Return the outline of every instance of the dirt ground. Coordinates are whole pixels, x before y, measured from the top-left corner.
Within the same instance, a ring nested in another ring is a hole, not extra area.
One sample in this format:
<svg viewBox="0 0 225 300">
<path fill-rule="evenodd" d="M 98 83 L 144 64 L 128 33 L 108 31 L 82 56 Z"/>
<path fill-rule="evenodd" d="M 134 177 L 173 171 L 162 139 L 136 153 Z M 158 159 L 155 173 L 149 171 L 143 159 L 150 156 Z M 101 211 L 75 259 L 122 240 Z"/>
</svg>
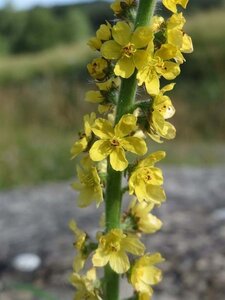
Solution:
<svg viewBox="0 0 225 300">
<path fill-rule="evenodd" d="M 0 300 L 72 300 L 73 290 L 68 283 L 68 279 L 74 254 L 73 237 L 68 228 L 67 224 L 71 218 L 75 218 L 79 225 L 89 232 L 91 236 L 95 235 L 98 225 L 99 212 L 93 207 L 81 210 L 76 207 L 76 194 L 70 187 L 70 182 L 62 182 L 31 188 L 22 188 L 0 193 Z M 160 251 L 167 260 L 162 266 L 164 270 L 164 279 L 160 285 L 155 288 L 154 300 L 225 300 L 225 196 L 224 192 L 225 178 L 225 168 L 220 167 L 210 168 L 173 168 L 165 167 L 164 171 L 165 177 L 165 185 L 168 201 L 154 212 L 163 220 L 164 225 L 161 231 L 145 239 L 150 252 Z M 13 259 L 19 254 L 27 252 L 37 254 L 41 259 L 41 266 L 33 272 L 23 272 L 16 270 L 13 266 Z M 129 289 L 124 281 L 121 291 L 121 299 L 129 296 Z"/>
</svg>

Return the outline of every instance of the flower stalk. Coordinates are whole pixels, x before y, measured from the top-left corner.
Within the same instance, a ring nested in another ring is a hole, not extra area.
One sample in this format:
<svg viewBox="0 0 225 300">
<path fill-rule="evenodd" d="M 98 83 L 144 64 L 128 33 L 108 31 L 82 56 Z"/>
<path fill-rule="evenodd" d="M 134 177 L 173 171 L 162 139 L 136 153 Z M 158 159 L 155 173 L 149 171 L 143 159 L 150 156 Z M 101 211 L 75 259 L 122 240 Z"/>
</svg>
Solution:
<svg viewBox="0 0 225 300">
<path fill-rule="evenodd" d="M 108 162 L 108 170 L 106 192 L 105 202 L 106 220 L 106 230 L 108 231 L 114 228 L 120 228 L 121 210 L 122 192 L 121 194 L 122 173 L 120 172 L 114 171 L 110 164 Z M 133 75 L 129 78 L 123 78 L 121 82 L 121 86 L 119 95 L 115 120 L 115 123 L 117 123 L 123 115 L 129 112 L 132 108 L 134 104 L 136 95 L 137 86 L 136 70 Z M 109 266 L 105 266 L 105 300 L 115 300 L 119 299 L 119 275 L 114 272 Z M 155 9 L 156 0 L 140 0 L 140 1 L 135 22 L 135 28 L 142 26 L 146 26 L 150 24 L 150 21 Z"/>
<path fill-rule="evenodd" d="M 75 236 L 75 241 L 74 245 L 77 252 L 73 265 L 74 271 L 70 280 L 77 290 L 74 299 L 79 300 L 87 299 L 94 300 L 120 300 L 119 284 L 121 275 L 126 274 L 128 282 L 132 285 L 135 294 L 129 299 L 146 300 L 151 299 L 153 292 L 152 286 L 159 283 L 162 278 L 162 272 L 156 265 L 164 261 L 160 253 L 149 253 L 141 240 L 141 236 L 147 234 L 153 234 L 161 228 L 163 222 L 151 213 L 154 208 L 160 205 L 167 199 L 163 188 L 163 175 L 161 170 L 154 165 L 165 157 L 164 151 L 147 154 L 148 148 L 146 141 L 148 137 L 155 142 L 162 143 L 164 139 L 174 139 L 176 131 L 175 127 L 167 120 L 174 115 L 175 109 L 170 98 L 165 94 L 174 88 L 174 82 L 161 87 L 161 78 L 172 81 L 180 74 L 180 67 L 185 60 L 182 54 L 193 52 L 191 38 L 182 30 L 185 20 L 182 13 L 178 13 L 177 7 L 181 6 L 185 9 L 189 0 L 163 0 L 164 7 L 173 13 L 169 19 L 154 15 L 157 0 L 115 0 L 111 6 L 116 18 L 120 20 L 113 25 L 108 22 L 100 26 L 95 36 L 89 40 L 88 45 L 100 55 L 88 64 L 87 68 L 97 88 L 86 93 L 85 101 L 98 104 L 98 113 L 102 116 L 97 118 L 96 113 L 84 116 L 84 131 L 80 133 L 80 139 L 75 142 L 71 151 L 72 158 L 83 156 L 81 162 L 77 167 L 78 180 L 71 186 L 79 192 L 78 201 L 78 206 L 85 207 L 94 203 L 98 206 L 105 202 L 105 213 L 100 222 L 101 230 L 96 235 L 97 244 L 90 238 L 87 233 L 78 228 L 75 221 L 70 222 L 70 226 Z M 122 212 L 122 204 L 123 196 L 127 191 L 132 198 L 126 211 Z M 136 99 L 138 85 L 142 93 L 147 99 L 140 101 Z M 104 277 L 100 280 L 97 275 L 97 269 L 104 267 Z M 87 260 L 91 260 L 92 266 L 84 275 L 85 265 Z M 132 152 L 132 157 L 126 154 Z M 124 180 L 128 181 L 123 187 Z"/>
</svg>

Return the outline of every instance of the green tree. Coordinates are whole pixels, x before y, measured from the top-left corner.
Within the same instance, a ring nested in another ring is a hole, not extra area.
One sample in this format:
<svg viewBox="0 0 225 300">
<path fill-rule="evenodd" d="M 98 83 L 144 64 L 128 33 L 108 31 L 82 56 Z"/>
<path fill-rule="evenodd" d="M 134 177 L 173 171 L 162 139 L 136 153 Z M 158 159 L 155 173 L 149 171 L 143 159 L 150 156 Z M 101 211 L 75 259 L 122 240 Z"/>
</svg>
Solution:
<svg viewBox="0 0 225 300">
<path fill-rule="evenodd" d="M 0 33 L 1 39 L 0 37 L 1 42 L 0 51 L 2 53 L 10 52 L 14 52 L 14 50 L 18 42 L 23 34 L 24 29 L 26 20 L 26 13 L 24 12 L 15 12 L 11 6 L 6 6 L 4 9 L 0 10 Z"/>
<path fill-rule="evenodd" d="M 37 8 L 27 13 L 27 18 L 26 23 L 23 34 L 17 44 L 15 48 L 15 52 L 34 52 L 46 49 L 55 45 L 58 43 L 60 36 L 60 29 L 59 24 L 56 17 L 52 13 L 51 11 L 46 9 L 41 8 Z"/>
<path fill-rule="evenodd" d="M 62 36 L 62 41 L 67 42 L 79 41 L 83 39 L 86 39 L 91 33 L 91 25 L 89 19 L 88 19 L 86 14 L 79 9 L 75 8 L 71 10 L 70 10 L 66 13 L 62 19 L 62 28 L 61 32 Z"/>
</svg>

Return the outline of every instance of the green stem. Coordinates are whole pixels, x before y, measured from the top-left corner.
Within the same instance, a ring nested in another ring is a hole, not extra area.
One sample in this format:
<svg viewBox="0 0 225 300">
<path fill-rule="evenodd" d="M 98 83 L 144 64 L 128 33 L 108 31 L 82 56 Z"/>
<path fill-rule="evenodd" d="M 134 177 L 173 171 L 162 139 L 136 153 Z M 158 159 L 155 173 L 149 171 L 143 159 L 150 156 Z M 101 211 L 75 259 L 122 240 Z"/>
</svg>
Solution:
<svg viewBox="0 0 225 300">
<path fill-rule="evenodd" d="M 135 28 L 139 27 L 140 26 L 146 26 L 150 24 L 150 22 L 155 10 L 157 0 L 140 0 L 139 3 L 138 11 L 135 23 Z"/>
<path fill-rule="evenodd" d="M 112 169 L 112 168 L 108 160 L 108 169 L 106 189 L 105 206 L 106 204 L 106 232 L 114 228 L 120 228 L 121 208 L 122 195 L 121 191 L 122 177 L 122 172 L 118 172 Z M 122 116 L 130 111 L 134 103 L 136 94 L 137 85 L 136 76 L 137 72 L 135 71 L 131 77 L 127 79 L 122 79 L 116 114 L 115 123 L 119 123 L 118 122 Z M 119 275 L 114 272 L 109 266 L 106 266 L 105 271 L 105 295 L 104 300 L 119 300 Z M 153 15 L 156 3 L 156 0 L 140 0 L 135 24 L 135 28 L 142 26 L 149 25 L 152 15 Z"/>
<path fill-rule="evenodd" d="M 126 79 L 122 79 L 120 91 L 117 108 L 115 123 L 119 123 L 118 122 L 122 116 L 130 111 L 133 105 L 135 99 L 137 87 L 137 83 L 136 78 L 137 72 L 135 71 L 133 75 L 130 78 Z"/>
<path fill-rule="evenodd" d="M 121 192 L 121 188 L 122 172 L 118 172 L 112 169 L 111 165 L 110 164 L 108 160 L 107 184 L 106 187 L 106 200 L 105 204 L 106 216 L 106 231 L 108 231 L 114 228 L 120 228 L 120 222 L 121 202 L 122 195 Z"/>
</svg>

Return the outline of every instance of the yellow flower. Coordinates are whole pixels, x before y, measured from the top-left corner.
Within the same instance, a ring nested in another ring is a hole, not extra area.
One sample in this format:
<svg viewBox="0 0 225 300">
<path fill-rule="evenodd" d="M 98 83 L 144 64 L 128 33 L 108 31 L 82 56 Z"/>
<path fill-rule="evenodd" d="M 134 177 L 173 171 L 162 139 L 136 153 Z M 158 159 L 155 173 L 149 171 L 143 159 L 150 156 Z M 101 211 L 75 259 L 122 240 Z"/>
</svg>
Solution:
<svg viewBox="0 0 225 300">
<path fill-rule="evenodd" d="M 101 49 L 102 56 L 107 59 L 114 59 L 118 60 L 115 66 L 114 71 L 115 74 L 124 78 L 129 78 L 134 72 L 135 68 L 137 64 L 143 63 L 143 54 L 144 50 L 138 50 L 147 46 L 152 36 L 150 27 L 138 27 L 133 33 L 130 26 L 125 22 L 119 22 L 113 26 L 112 32 L 113 40 L 106 41 L 102 46 Z"/>
<path fill-rule="evenodd" d="M 83 119 L 84 121 L 84 133 L 80 134 L 80 139 L 73 144 L 71 151 L 72 159 L 76 157 L 82 152 L 85 151 L 92 136 L 92 131 L 91 129 L 94 123 L 96 118 L 96 114 L 94 113 L 89 114 L 91 115 L 85 115 Z"/>
<path fill-rule="evenodd" d="M 150 291 L 149 293 L 138 293 L 138 300 L 151 300 L 152 299 L 153 291 L 154 290 Z"/>
<path fill-rule="evenodd" d="M 110 6 L 113 11 L 115 15 L 119 15 L 122 11 L 121 5 L 119 4 L 121 4 L 121 0 L 116 0 L 110 5 L 112 6 Z"/>
<path fill-rule="evenodd" d="M 95 167 L 89 162 L 85 164 L 83 164 L 83 168 L 82 168 L 78 166 L 77 169 L 77 173 L 79 181 L 73 182 L 72 187 L 76 190 L 80 192 L 80 193 L 78 197 L 78 203 L 79 207 L 85 207 L 89 205 L 93 202 L 96 202 L 97 208 L 103 200 L 103 195 L 100 178 L 97 171 L 96 167 Z"/>
<path fill-rule="evenodd" d="M 122 171 L 126 169 L 128 165 L 128 162 L 125 156 L 125 150 L 139 155 L 143 155 L 147 152 L 147 148 L 146 144 L 144 140 L 138 137 L 130 136 L 131 133 L 136 130 L 136 126 L 137 118 L 131 114 L 127 114 L 122 117 L 117 125 L 113 128 L 112 124 L 109 120 L 99 118 L 95 122 L 95 124 L 92 130 L 96 136 L 98 136 L 101 140 L 96 141 L 93 145 L 89 152 L 90 156 L 93 161 L 101 161 L 108 156 L 110 157 L 110 163 L 113 169 L 117 171 Z"/>
<path fill-rule="evenodd" d="M 87 68 L 89 72 L 92 77 L 93 78 L 98 80 L 102 80 L 107 76 L 108 70 L 108 62 L 103 58 L 97 58 L 92 61 L 92 62 L 87 65 Z"/>
<path fill-rule="evenodd" d="M 160 16 L 153 16 L 152 19 L 151 26 L 153 33 L 155 33 L 159 31 L 161 27 L 161 26 L 164 22 L 164 18 Z"/>
<path fill-rule="evenodd" d="M 104 101 L 105 99 L 104 95 L 99 91 L 91 90 L 92 91 L 88 91 L 85 96 L 85 101 L 92 103 L 100 103 Z"/>
<path fill-rule="evenodd" d="M 165 92 L 172 90 L 175 84 L 174 83 L 172 84 L 167 85 L 163 88 L 162 88 L 158 95 L 155 96 L 153 100 L 152 109 L 149 120 L 149 128 L 147 132 L 148 135 L 155 141 L 159 143 L 161 143 L 162 142 L 160 138 L 172 139 L 174 138 L 176 134 L 176 130 L 174 126 L 170 123 L 165 120 L 171 118 L 174 114 L 175 113 L 175 109 L 169 97 L 164 95 Z"/>
<path fill-rule="evenodd" d="M 136 291 L 140 293 L 139 298 L 140 299 L 148 299 L 150 298 L 146 298 L 146 294 L 150 297 L 152 296 L 153 292 L 151 285 L 155 285 L 159 283 L 161 281 L 162 277 L 162 272 L 159 268 L 155 267 L 155 265 L 164 261 L 160 253 L 153 253 L 155 254 L 151 254 L 145 255 L 136 261 L 131 270 L 131 272 L 130 281 Z"/>
<path fill-rule="evenodd" d="M 116 78 L 111 78 L 108 80 L 104 82 L 102 82 L 96 83 L 96 84 L 99 89 L 99 91 L 96 91 L 92 90 L 87 92 L 85 96 L 85 100 L 92 103 L 101 103 L 105 101 L 108 102 L 106 101 L 110 102 L 111 98 L 110 97 L 112 92 L 113 92 L 118 89 L 120 82 L 119 78 L 118 77 Z"/>
<path fill-rule="evenodd" d="M 100 50 L 100 49 L 102 45 L 101 39 L 100 41 L 97 37 L 94 37 L 90 38 L 90 39 L 87 44 L 92 50 Z"/>
<path fill-rule="evenodd" d="M 181 5 L 184 8 L 186 8 L 187 4 L 188 4 L 189 0 L 163 0 L 163 2 L 162 0 L 163 4 L 166 8 L 174 13 L 178 12 L 177 11 L 177 5 Z"/>
<path fill-rule="evenodd" d="M 119 15 L 121 14 L 123 10 L 123 6 L 125 5 L 129 7 L 130 7 L 134 5 L 135 5 L 135 0 L 116 0 L 110 5 L 112 6 L 110 6 L 113 11 L 115 15 Z"/>
<path fill-rule="evenodd" d="M 153 105 L 153 109 L 158 111 L 164 118 L 165 119 L 171 118 L 175 113 L 175 109 L 173 105 L 172 104 L 171 100 L 169 97 L 164 95 L 165 92 L 170 91 L 172 90 L 175 85 L 176 84 L 172 83 L 168 85 L 167 85 L 163 88 L 162 88 L 160 92 L 154 99 Z"/>
<path fill-rule="evenodd" d="M 71 283 L 76 289 L 74 300 L 82 300 L 86 299 L 87 300 L 103 300 L 103 299 L 100 295 L 100 291 L 99 286 L 100 288 L 100 283 L 96 276 L 96 271 L 94 267 L 87 272 L 86 276 L 81 276 L 77 273 L 73 272 L 70 278 Z"/>
<path fill-rule="evenodd" d="M 109 40 L 111 37 L 111 30 L 112 28 L 110 24 L 106 20 L 106 24 L 102 24 L 99 28 L 96 33 L 96 36 L 92 38 L 88 41 L 88 45 L 89 45 L 91 49 L 96 50 L 100 50 L 101 46 L 102 46 L 102 42 L 105 41 Z"/>
<path fill-rule="evenodd" d="M 73 220 L 72 219 L 69 223 L 69 227 L 74 234 L 75 236 L 75 241 L 74 246 L 78 253 L 77 254 L 74 260 L 73 266 L 75 271 L 78 272 L 82 269 L 83 269 L 87 256 L 85 254 L 85 244 L 87 236 L 86 233 L 78 228 L 76 222 Z"/>
<path fill-rule="evenodd" d="M 129 191 L 130 195 L 135 194 L 139 202 L 145 201 L 154 203 L 159 205 L 163 201 L 165 200 L 165 195 L 164 191 L 161 186 L 163 184 L 163 180 L 162 171 L 158 168 L 154 168 L 154 164 L 159 161 L 165 157 L 165 152 L 159 151 L 151 154 L 144 159 L 139 162 L 129 178 Z"/>
<path fill-rule="evenodd" d="M 134 219 L 134 223 L 135 223 L 138 230 L 144 233 L 151 234 L 159 230 L 162 226 L 162 222 L 156 217 L 150 213 L 149 212 L 154 208 L 154 204 L 144 202 L 138 203 L 135 198 L 131 203 L 130 208 L 128 214 Z"/>
<path fill-rule="evenodd" d="M 193 52 L 193 46 L 192 42 L 191 37 L 184 33 L 183 28 L 184 25 L 186 21 L 182 13 L 178 13 L 180 14 L 174 14 L 167 20 L 166 25 L 167 29 L 166 30 L 167 43 L 172 45 L 176 47 L 177 49 L 177 53 L 175 58 L 179 63 L 183 63 L 185 60 L 181 52 L 185 53 L 189 53 Z"/>
<path fill-rule="evenodd" d="M 141 86 L 144 82 L 146 87 L 147 91 L 150 95 L 156 95 L 159 93 L 160 85 L 160 77 L 163 76 L 166 80 L 171 80 L 178 76 L 180 72 L 180 68 L 178 64 L 169 60 L 173 59 L 177 53 L 177 48 L 172 45 L 166 44 L 167 45 L 162 45 L 160 49 L 154 52 L 154 44 L 152 40 L 148 46 L 147 50 L 143 56 L 145 63 L 137 64 L 138 72 L 137 77 L 138 81 L 138 85 Z"/>
<path fill-rule="evenodd" d="M 106 24 L 104 24 L 100 25 L 99 29 L 97 30 L 96 35 L 97 38 L 102 41 L 106 41 L 110 39 L 111 37 L 111 33 L 112 27 L 110 23 L 106 21 Z"/>
<path fill-rule="evenodd" d="M 124 234 L 121 229 L 113 229 L 105 235 L 102 235 L 99 239 L 99 246 L 94 255 L 92 261 L 94 266 L 98 267 L 102 267 L 109 263 L 110 267 L 117 273 L 123 273 L 127 272 L 130 267 L 130 263 L 128 257 L 126 253 L 127 252 L 131 253 L 135 255 L 143 255 L 145 248 L 144 246 L 135 235 Z"/>
</svg>

